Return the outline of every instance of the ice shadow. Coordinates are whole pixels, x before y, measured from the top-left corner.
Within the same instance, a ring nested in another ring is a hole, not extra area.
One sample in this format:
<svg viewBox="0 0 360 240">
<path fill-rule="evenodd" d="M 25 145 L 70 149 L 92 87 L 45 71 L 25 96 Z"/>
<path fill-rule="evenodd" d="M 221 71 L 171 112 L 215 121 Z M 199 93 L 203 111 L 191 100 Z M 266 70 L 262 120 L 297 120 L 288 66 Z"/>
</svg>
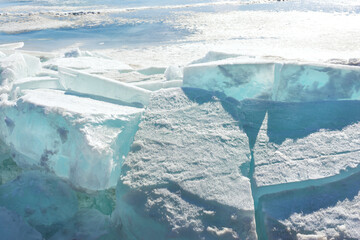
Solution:
<svg viewBox="0 0 360 240">
<path fill-rule="evenodd" d="M 278 221 L 288 219 L 293 213 L 310 214 L 324 208 L 333 207 L 346 200 L 352 201 L 355 197 L 359 195 L 360 189 L 360 172 L 353 175 L 337 182 L 333 182 L 319 186 L 311 186 L 306 188 L 286 191 L 274 194 L 266 195 L 262 196 L 259 200 L 259 209 L 257 209 L 257 219 L 263 234 L 262 238 L 273 239 L 279 239 L 280 237 L 284 239 L 296 239 L 296 233 L 287 229 Z M 272 230 L 276 228 L 276 232 Z"/>
<path fill-rule="evenodd" d="M 321 129 L 333 130 L 340 130 L 349 125 L 356 123 L 360 121 L 360 101 L 352 100 L 350 101 L 327 101 L 311 102 L 289 103 L 275 102 L 269 103 L 268 114 L 268 126 L 267 133 L 270 142 L 280 144 L 288 138 L 294 140 L 303 138 L 315 132 L 317 132 Z"/>
<path fill-rule="evenodd" d="M 219 237 L 207 230 L 209 226 L 221 229 L 225 226 L 229 227 L 239 235 L 241 239 L 246 237 L 253 224 L 253 211 L 242 210 L 222 204 L 216 201 L 204 199 L 195 194 L 184 189 L 175 182 L 170 181 L 156 186 L 148 186 L 136 189 L 132 189 L 128 186 L 119 181 L 117 189 L 117 202 L 123 219 L 127 220 L 124 224 L 126 229 L 131 229 L 136 225 L 147 225 L 141 228 L 141 232 L 134 232 L 134 236 L 141 235 L 143 239 L 152 239 L 154 234 L 159 239 L 181 239 L 185 240 L 196 239 L 219 239 Z M 185 224 L 184 221 L 188 221 L 187 217 L 192 218 L 191 215 L 200 220 L 202 226 L 195 226 L 195 221 L 191 224 Z M 163 205 L 167 200 L 169 204 L 175 204 L 174 212 L 170 213 Z M 179 221 L 179 220 L 185 225 L 174 230 L 172 225 L 175 221 Z M 224 234 L 221 239 L 233 239 L 232 235 L 228 236 Z M 171 195 L 161 194 L 156 190 L 164 190 Z M 184 205 L 176 205 L 177 201 L 181 201 Z M 146 204 L 153 201 L 152 205 Z M 176 211 L 179 216 L 176 216 Z M 185 217 L 181 220 L 180 217 Z"/>
<path fill-rule="evenodd" d="M 189 88 L 185 87 L 181 89 L 190 100 L 195 102 L 199 104 L 202 104 L 213 101 L 219 101 L 224 109 L 226 111 L 231 115 L 234 120 L 238 122 L 239 127 L 247 134 L 251 148 L 254 146 L 256 138 L 263 121 L 265 117 L 266 111 L 268 110 L 270 102 L 263 100 L 244 100 L 240 102 L 234 98 L 228 97 L 223 93 L 218 91 L 211 92 L 206 90 L 195 88 Z"/>
<path fill-rule="evenodd" d="M 228 97 L 222 92 L 210 92 L 205 90 L 193 88 L 183 88 L 184 92 L 189 99 L 200 104 L 211 101 L 220 101 L 225 110 L 239 123 L 239 127 L 244 130 L 249 138 L 250 148 L 252 149 L 255 143 L 257 135 L 264 120 L 266 113 L 268 113 L 268 119 L 267 134 L 269 138 L 269 142 L 280 144 L 287 139 L 291 139 L 295 140 L 303 138 L 322 129 L 333 130 L 341 130 L 347 126 L 351 125 L 360 121 L 360 100 L 334 101 L 300 102 L 277 102 L 259 99 L 246 99 L 242 101 L 238 101 L 234 98 Z"/>
</svg>

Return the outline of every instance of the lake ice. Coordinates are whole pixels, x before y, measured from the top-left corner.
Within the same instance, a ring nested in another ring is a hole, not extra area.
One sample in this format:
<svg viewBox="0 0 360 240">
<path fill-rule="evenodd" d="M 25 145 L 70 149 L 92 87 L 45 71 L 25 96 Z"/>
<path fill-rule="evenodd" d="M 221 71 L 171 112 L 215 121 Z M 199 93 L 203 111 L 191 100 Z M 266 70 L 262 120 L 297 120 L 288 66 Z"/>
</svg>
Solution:
<svg viewBox="0 0 360 240">
<path fill-rule="evenodd" d="M 360 4 L 356 1 L 333 0 L 329 1 L 170 1 L 165 4 L 160 1 L 33 1 L 24 2 L 7 1 L 0 4 L 0 233 L 6 239 L 276 239 L 360 239 L 359 197 L 360 151 L 360 82 L 359 37 Z"/>
</svg>

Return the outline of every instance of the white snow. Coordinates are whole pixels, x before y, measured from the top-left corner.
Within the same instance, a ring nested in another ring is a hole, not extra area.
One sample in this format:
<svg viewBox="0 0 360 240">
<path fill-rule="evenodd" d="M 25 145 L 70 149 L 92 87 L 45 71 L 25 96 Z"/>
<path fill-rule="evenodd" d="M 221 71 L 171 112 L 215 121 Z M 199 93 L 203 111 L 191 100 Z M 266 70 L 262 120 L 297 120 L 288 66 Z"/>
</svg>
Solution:
<svg viewBox="0 0 360 240">
<path fill-rule="evenodd" d="M 359 174 L 356 174 L 340 181 L 301 189 L 294 189 L 275 194 L 267 195 L 263 196 L 260 200 L 260 208 L 264 219 L 258 222 L 259 226 L 263 226 L 268 239 L 290 239 L 294 238 L 301 239 L 359 239 L 360 235 L 360 214 L 358 210 L 360 206 Z"/>
<path fill-rule="evenodd" d="M 178 80 L 183 78 L 183 72 L 181 68 L 177 66 L 171 65 L 165 70 L 164 74 L 166 78 L 166 80 L 170 81 L 171 80 Z"/>
</svg>

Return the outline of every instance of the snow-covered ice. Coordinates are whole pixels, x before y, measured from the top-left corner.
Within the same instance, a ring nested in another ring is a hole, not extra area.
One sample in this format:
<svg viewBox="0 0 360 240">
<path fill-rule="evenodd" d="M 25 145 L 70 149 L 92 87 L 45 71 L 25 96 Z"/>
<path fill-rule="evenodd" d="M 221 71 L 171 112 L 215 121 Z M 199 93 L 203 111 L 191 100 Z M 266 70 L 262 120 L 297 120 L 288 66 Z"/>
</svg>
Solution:
<svg viewBox="0 0 360 240">
<path fill-rule="evenodd" d="M 124 163 L 122 176 L 117 188 L 117 211 L 123 221 L 123 227 L 133 238 L 150 239 L 155 235 L 160 239 L 166 239 L 171 236 L 175 237 L 216 239 L 218 236 L 210 229 L 231 229 L 228 234 L 231 239 L 242 238 L 255 239 L 254 211 L 249 178 L 250 151 L 246 134 L 242 131 L 240 125 L 223 107 L 224 102 L 209 92 L 199 89 L 178 89 L 161 90 L 153 93 L 148 107 L 141 122 L 130 152 Z"/>
<path fill-rule="evenodd" d="M 80 51 L 79 55 L 73 53 L 72 55 L 66 57 L 49 59 L 51 60 L 44 62 L 43 67 L 56 70 L 60 67 L 66 68 L 70 68 L 83 71 L 90 74 L 94 74 L 106 77 L 110 77 L 115 76 L 121 72 L 133 71 L 133 68 L 128 65 L 123 63 L 119 61 L 108 59 L 98 56 L 90 56 Z"/>
</svg>

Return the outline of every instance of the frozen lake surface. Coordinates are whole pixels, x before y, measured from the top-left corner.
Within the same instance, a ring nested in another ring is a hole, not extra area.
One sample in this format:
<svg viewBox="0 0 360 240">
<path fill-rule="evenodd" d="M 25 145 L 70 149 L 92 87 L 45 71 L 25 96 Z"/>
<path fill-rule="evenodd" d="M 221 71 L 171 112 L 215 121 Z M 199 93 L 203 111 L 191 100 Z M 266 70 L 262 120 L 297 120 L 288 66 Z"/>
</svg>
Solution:
<svg viewBox="0 0 360 240">
<path fill-rule="evenodd" d="M 356 0 L 290 0 L 284 1 L 262 0 L 44 0 L 21 1 L 0 0 L 0 235 L 7 239 L 115 239 L 334 239 L 360 239 L 360 23 L 360 2 Z"/>
</svg>

